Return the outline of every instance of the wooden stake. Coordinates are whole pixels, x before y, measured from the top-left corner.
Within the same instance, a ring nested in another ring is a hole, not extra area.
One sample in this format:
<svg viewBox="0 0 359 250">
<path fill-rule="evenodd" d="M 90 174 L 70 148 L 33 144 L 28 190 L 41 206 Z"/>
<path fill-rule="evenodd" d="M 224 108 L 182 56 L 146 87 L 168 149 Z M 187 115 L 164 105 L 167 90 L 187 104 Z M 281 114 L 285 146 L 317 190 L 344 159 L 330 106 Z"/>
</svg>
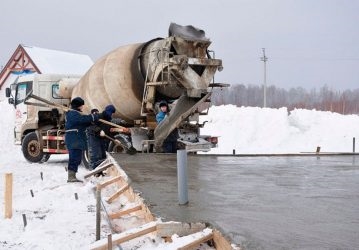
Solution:
<svg viewBox="0 0 359 250">
<path fill-rule="evenodd" d="M 113 249 L 112 244 L 112 234 L 108 234 L 108 250 L 112 250 Z"/>
<path fill-rule="evenodd" d="M 5 218 L 11 218 L 12 216 L 12 190 L 13 180 L 12 173 L 6 173 L 5 176 Z"/>
<path fill-rule="evenodd" d="M 24 229 L 27 225 L 27 223 L 26 214 L 22 214 L 23 221 L 24 225 Z"/>
<path fill-rule="evenodd" d="M 96 192 L 96 241 L 100 240 L 101 220 L 101 189 L 97 189 Z"/>
<path fill-rule="evenodd" d="M 77 193 L 73 194 L 75 195 L 75 199 L 78 200 L 78 194 Z"/>
<path fill-rule="evenodd" d="M 30 190 L 31 196 L 34 197 L 34 195 L 33 190 Z"/>
<path fill-rule="evenodd" d="M 43 180 L 43 173 L 41 171 L 40 174 L 41 180 Z"/>
<path fill-rule="evenodd" d="M 320 152 L 321 147 L 319 146 L 317 146 L 316 153 L 317 154 L 321 153 Z"/>
</svg>

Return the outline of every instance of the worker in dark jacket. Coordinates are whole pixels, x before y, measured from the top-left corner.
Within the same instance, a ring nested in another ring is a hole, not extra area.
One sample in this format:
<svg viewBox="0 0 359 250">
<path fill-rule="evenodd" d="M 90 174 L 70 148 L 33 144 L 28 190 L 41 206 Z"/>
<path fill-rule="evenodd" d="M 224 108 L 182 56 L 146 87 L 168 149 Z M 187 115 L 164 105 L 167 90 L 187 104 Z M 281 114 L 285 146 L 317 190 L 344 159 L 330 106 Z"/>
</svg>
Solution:
<svg viewBox="0 0 359 250">
<path fill-rule="evenodd" d="M 87 128 L 88 147 L 89 157 L 89 165 L 90 169 L 94 169 L 102 163 L 106 158 L 106 153 L 109 143 L 109 139 L 106 138 L 105 135 L 111 136 L 112 133 L 110 131 L 111 126 L 100 122 L 96 122 Z M 99 114 L 99 118 L 108 121 L 112 121 L 112 115 L 116 110 L 113 105 L 108 105 L 103 112 Z M 91 112 L 96 112 L 97 109 L 93 109 Z"/>
<path fill-rule="evenodd" d="M 92 122 L 96 122 L 98 120 L 98 116 L 93 114 L 85 115 L 81 114 L 84 104 L 84 100 L 80 97 L 75 97 L 71 102 L 71 110 L 66 113 L 66 120 L 65 127 L 66 131 L 65 136 L 65 142 L 69 153 L 68 174 L 68 178 L 67 182 L 82 182 L 76 178 L 76 174 L 78 170 L 78 166 L 80 165 L 82 158 L 83 151 L 86 150 L 87 146 L 86 134 L 85 132 L 87 127 L 91 125 Z"/>
</svg>

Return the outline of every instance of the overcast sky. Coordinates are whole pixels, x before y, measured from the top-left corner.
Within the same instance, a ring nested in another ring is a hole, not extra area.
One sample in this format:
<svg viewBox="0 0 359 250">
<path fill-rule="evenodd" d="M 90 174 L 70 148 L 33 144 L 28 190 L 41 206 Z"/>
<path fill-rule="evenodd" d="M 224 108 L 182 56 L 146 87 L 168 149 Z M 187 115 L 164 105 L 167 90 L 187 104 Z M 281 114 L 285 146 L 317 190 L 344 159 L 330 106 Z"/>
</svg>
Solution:
<svg viewBox="0 0 359 250">
<path fill-rule="evenodd" d="M 4 66 L 20 42 L 28 45 L 89 55 L 94 61 L 108 52 L 122 45 L 148 41 L 154 37 L 167 37 L 169 24 L 173 22 L 183 25 L 193 25 L 204 30 L 212 42 L 210 49 L 215 50 L 217 58 L 223 59 L 224 70 L 216 75 L 216 82 L 252 84 L 263 84 L 263 75 L 262 48 L 266 48 L 267 61 L 267 84 L 285 88 L 302 87 L 309 89 L 327 84 L 331 88 L 340 90 L 359 88 L 359 0 L 232 0 L 228 1 L 212 0 L 182 0 L 178 1 L 160 0 L 134 0 L 130 1 L 110 0 L 101 1 L 87 0 L 1 0 L 0 11 L 0 65 Z"/>
</svg>

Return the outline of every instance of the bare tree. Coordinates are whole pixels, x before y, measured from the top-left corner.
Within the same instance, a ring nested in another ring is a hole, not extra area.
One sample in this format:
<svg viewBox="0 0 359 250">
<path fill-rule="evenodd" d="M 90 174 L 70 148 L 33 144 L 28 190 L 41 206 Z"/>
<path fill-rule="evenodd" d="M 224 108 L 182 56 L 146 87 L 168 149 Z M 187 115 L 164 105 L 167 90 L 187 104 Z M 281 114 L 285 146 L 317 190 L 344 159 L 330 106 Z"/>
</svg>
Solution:
<svg viewBox="0 0 359 250">
<path fill-rule="evenodd" d="M 340 91 L 334 91 L 326 85 L 323 86 L 318 89 L 314 88 L 309 91 L 301 87 L 291 88 L 288 90 L 271 85 L 267 87 L 267 107 L 277 108 L 286 107 L 291 110 L 298 108 L 337 112 L 343 114 L 359 114 L 359 89 Z M 262 107 L 263 101 L 263 92 L 261 86 L 251 84 L 247 85 L 243 84 L 234 84 L 228 88 L 214 90 L 212 97 L 212 104 L 215 105 L 232 104 L 238 106 L 249 106 Z"/>
</svg>

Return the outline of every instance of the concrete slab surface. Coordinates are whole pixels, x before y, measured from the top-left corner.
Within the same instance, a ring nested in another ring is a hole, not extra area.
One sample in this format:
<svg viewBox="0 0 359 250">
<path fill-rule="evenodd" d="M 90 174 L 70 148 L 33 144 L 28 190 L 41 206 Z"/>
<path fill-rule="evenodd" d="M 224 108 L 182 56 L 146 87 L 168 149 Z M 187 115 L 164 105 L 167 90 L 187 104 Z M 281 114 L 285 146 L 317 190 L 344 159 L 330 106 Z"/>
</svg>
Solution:
<svg viewBox="0 0 359 250">
<path fill-rule="evenodd" d="M 130 178 L 132 187 L 141 193 L 153 213 L 167 221 L 173 220 L 188 222 L 209 222 L 218 229 L 233 242 L 239 244 L 245 249 L 359 249 L 359 156 L 335 156 L 261 157 L 209 156 L 188 155 L 188 170 L 189 204 L 184 206 L 178 205 L 176 158 L 176 154 L 139 154 L 131 156 L 124 154 L 115 154 L 114 157 Z"/>
</svg>

